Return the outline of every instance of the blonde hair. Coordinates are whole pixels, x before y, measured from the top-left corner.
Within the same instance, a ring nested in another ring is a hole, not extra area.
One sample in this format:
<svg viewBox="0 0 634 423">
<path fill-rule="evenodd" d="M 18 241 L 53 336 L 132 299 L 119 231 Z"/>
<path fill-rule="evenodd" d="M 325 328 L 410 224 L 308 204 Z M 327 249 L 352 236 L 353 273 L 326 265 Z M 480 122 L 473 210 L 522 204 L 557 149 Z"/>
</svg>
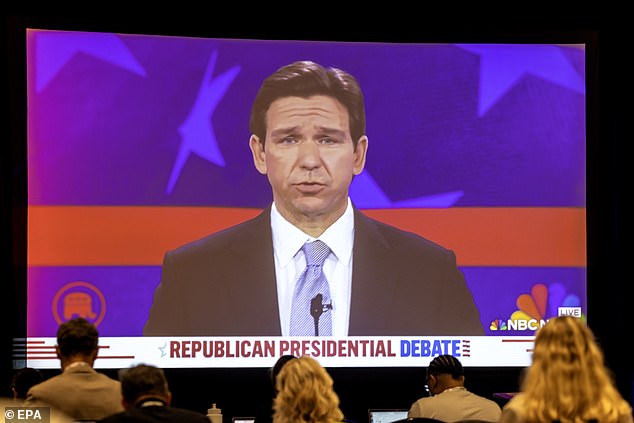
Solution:
<svg viewBox="0 0 634 423">
<path fill-rule="evenodd" d="M 339 398 L 333 388 L 333 381 L 327 371 L 314 359 L 308 356 L 303 356 L 296 359 L 288 361 L 283 367 L 277 377 L 276 388 L 278 392 L 273 405 L 273 423 L 298 423 L 302 422 L 311 423 L 323 423 L 342 422 L 343 414 L 339 407 Z"/>
<path fill-rule="evenodd" d="M 617 390 L 609 370 L 604 363 L 604 356 L 591 331 L 582 320 L 569 316 L 560 316 L 551 319 L 537 331 L 534 343 L 533 364 L 528 368 L 522 383 L 522 390 L 525 394 L 526 401 L 524 411 L 525 421 L 531 423 L 550 423 L 557 420 L 563 423 L 580 423 L 595 419 L 600 423 L 615 423 L 622 416 L 632 412 L 630 405 L 625 401 Z"/>
</svg>

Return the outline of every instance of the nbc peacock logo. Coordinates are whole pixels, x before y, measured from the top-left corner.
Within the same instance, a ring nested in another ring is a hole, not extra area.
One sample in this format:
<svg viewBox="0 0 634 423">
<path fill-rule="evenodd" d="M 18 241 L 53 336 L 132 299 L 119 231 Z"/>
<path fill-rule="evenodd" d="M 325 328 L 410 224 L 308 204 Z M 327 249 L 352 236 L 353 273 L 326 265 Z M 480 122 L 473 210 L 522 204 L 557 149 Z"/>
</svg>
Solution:
<svg viewBox="0 0 634 423">
<path fill-rule="evenodd" d="M 585 320 L 585 316 L 582 311 L 581 302 L 577 295 L 568 293 L 563 284 L 557 283 L 548 285 L 542 284 L 536 284 L 532 286 L 529 293 L 524 293 L 518 296 L 516 300 L 516 304 L 518 308 L 507 320 L 501 319 L 496 319 L 491 322 L 489 328 L 492 331 L 524 331 L 528 330 L 535 331 L 545 324 L 549 318 L 562 314 L 570 314 Z"/>
<path fill-rule="evenodd" d="M 507 330 L 506 320 L 496 319 L 491 322 L 489 329 L 494 331 L 501 330 Z"/>
</svg>

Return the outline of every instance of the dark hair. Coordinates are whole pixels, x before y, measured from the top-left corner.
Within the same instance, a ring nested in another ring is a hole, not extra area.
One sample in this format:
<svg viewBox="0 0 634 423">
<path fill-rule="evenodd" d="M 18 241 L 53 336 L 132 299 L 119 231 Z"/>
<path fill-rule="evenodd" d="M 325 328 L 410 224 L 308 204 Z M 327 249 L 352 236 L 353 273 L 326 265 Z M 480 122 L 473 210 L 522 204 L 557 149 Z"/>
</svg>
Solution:
<svg viewBox="0 0 634 423">
<path fill-rule="evenodd" d="M 78 354 L 90 354 L 98 349 L 98 332 L 95 326 L 84 318 L 79 317 L 70 320 L 60 325 L 57 332 L 57 342 L 59 350 L 61 356 L 68 357 Z"/>
<path fill-rule="evenodd" d="M 291 355 L 281 355 L 278 359 L 274 365 L 270 370 L 270 378 L 274 389 L 276 385 L 276 380 L 279 373 L 284 365 L 289 361 L 298 357 Z"/>
<path fill-rule="evenodd" d="M 297 61 L 281 68 L 264 80 L 253 102 L 249 124 L 251 133 L 259 137 L 261 144 L 265 145 L 266 125 L 266 114 L 271 104 L 277 99 L 292 96 L 306 98 L 316 95 L 323 95 L 335 98 L 347 109 L 349 116 L 349 129 L 355 149 L 358 141 L 366 132 L 364 97 L 357 80 L 349 73 L 333 67 L 328 68 L 311 61 Z"/>
<path fill-rule="evenodd" d="M 133 405 L 140 396 L 151 395 L 156 395 L 162 397 L 166 396 L 168 392 L 168 385 L 167 380 L 162 369 L 151 365 L 140 364 L 121 371 L 119 378 L 121 383 L 122 396 L 124 400 Z"/>
<path fill-rule="evenodd" d="M 25 399 L 28 391 L 31 387 L 43 381 L 44 381 L 44 377 L 40 371 L 34 368 L 26 367 L 20 369 L 15 372 L 12 379 L 11 386 L 15 392 L 16 397 L 20 399 Z"/>
<path fill-rule="evenodd" d="M 436 376 L 442 374 L 447 374 L 451 375 L 453 379 L 458 379 L 465 374 L 462 366 L 459 360 L 455 357 L 451 355 L 440 355 L 433 359 L 430 363 L 427 369 L 427 374 Z"/>
</svg>

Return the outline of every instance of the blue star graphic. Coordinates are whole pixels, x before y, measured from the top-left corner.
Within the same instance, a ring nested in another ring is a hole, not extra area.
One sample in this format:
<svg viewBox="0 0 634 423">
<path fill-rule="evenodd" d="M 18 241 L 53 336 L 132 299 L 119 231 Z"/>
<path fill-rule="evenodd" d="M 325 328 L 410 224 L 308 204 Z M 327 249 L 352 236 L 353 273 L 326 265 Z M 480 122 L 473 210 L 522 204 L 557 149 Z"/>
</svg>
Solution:
<svg viewBox="0 0 634 423">
<path fill-rule="evenodd" d="M 461 191 L 455 191 L 397 201 L 391 201 L 372 177 L 366 169 L 363 172 L 355 177 L 350 187 L 349 191 L 351 199 L 357 207 L 364 208 L 444 208 L 451 207 L 465 194 Z"/>
<path fill-rule="evenodd" d="M 35 57 L 37 73 L 35 77 L 36 92 L 40 92 L 77 53 L 84 53 L 125 69 L 142 76 L 146 75 L 145 70 L 118 36 L 114 34 L 109 34 L 74 32 L 42 31 L 38 30 L 34 33 L 35 39 Z"/>
<path fill-rule="evenodd" d="M 217 140 L 210 121 L 214 111 L 240 70 L 240 66 L 235 66 L 217 77 L 212 77 L 218 53 L 214 50 L 207 67 L 197 97 L 187 117 L 179 129 L 181 137 L 181 144 L 168 182 L 167 193 L 171 193 L 190 154 L 194 153 L 207 160 L 220 166 L 225 166 L 225 162 L 218 145 Z"/>
<path fill-rule="evenodd" d="M 167 355 L 165 351 L 166 347 L 167 347 L 167 343 L 165 343 L 162 347 L 158 347 L 161 352 L 161 358 L 166 356 Z"/>
<path fill-rule="evenodd" d="M 483 116 L 492 106 L 526 74 L 531 74 L 581 93 L 585 93 L 585 82 L 563 53 L 561 47 L 553 45 L 508 45 L 475 45 L 458 45 L 458 47 L 476 54 L 480 55 L 480 73 L 479 116 Z"/>
</svg>

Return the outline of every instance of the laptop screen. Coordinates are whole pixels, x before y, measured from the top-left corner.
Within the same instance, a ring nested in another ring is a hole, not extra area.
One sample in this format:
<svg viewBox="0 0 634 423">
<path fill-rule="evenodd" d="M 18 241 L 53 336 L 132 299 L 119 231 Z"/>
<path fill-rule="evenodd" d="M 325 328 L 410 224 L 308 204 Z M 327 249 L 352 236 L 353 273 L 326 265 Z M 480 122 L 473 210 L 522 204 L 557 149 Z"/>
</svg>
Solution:
<svg viewBox="0 0 634 423">
<path fill-rule="evenodd" d="M 408 415 L 408 409 L 369 409 L 368 412 L 369 419 L 369 423 L 390 423 L 399 420 L 407 419 Z"/>
</svg>

